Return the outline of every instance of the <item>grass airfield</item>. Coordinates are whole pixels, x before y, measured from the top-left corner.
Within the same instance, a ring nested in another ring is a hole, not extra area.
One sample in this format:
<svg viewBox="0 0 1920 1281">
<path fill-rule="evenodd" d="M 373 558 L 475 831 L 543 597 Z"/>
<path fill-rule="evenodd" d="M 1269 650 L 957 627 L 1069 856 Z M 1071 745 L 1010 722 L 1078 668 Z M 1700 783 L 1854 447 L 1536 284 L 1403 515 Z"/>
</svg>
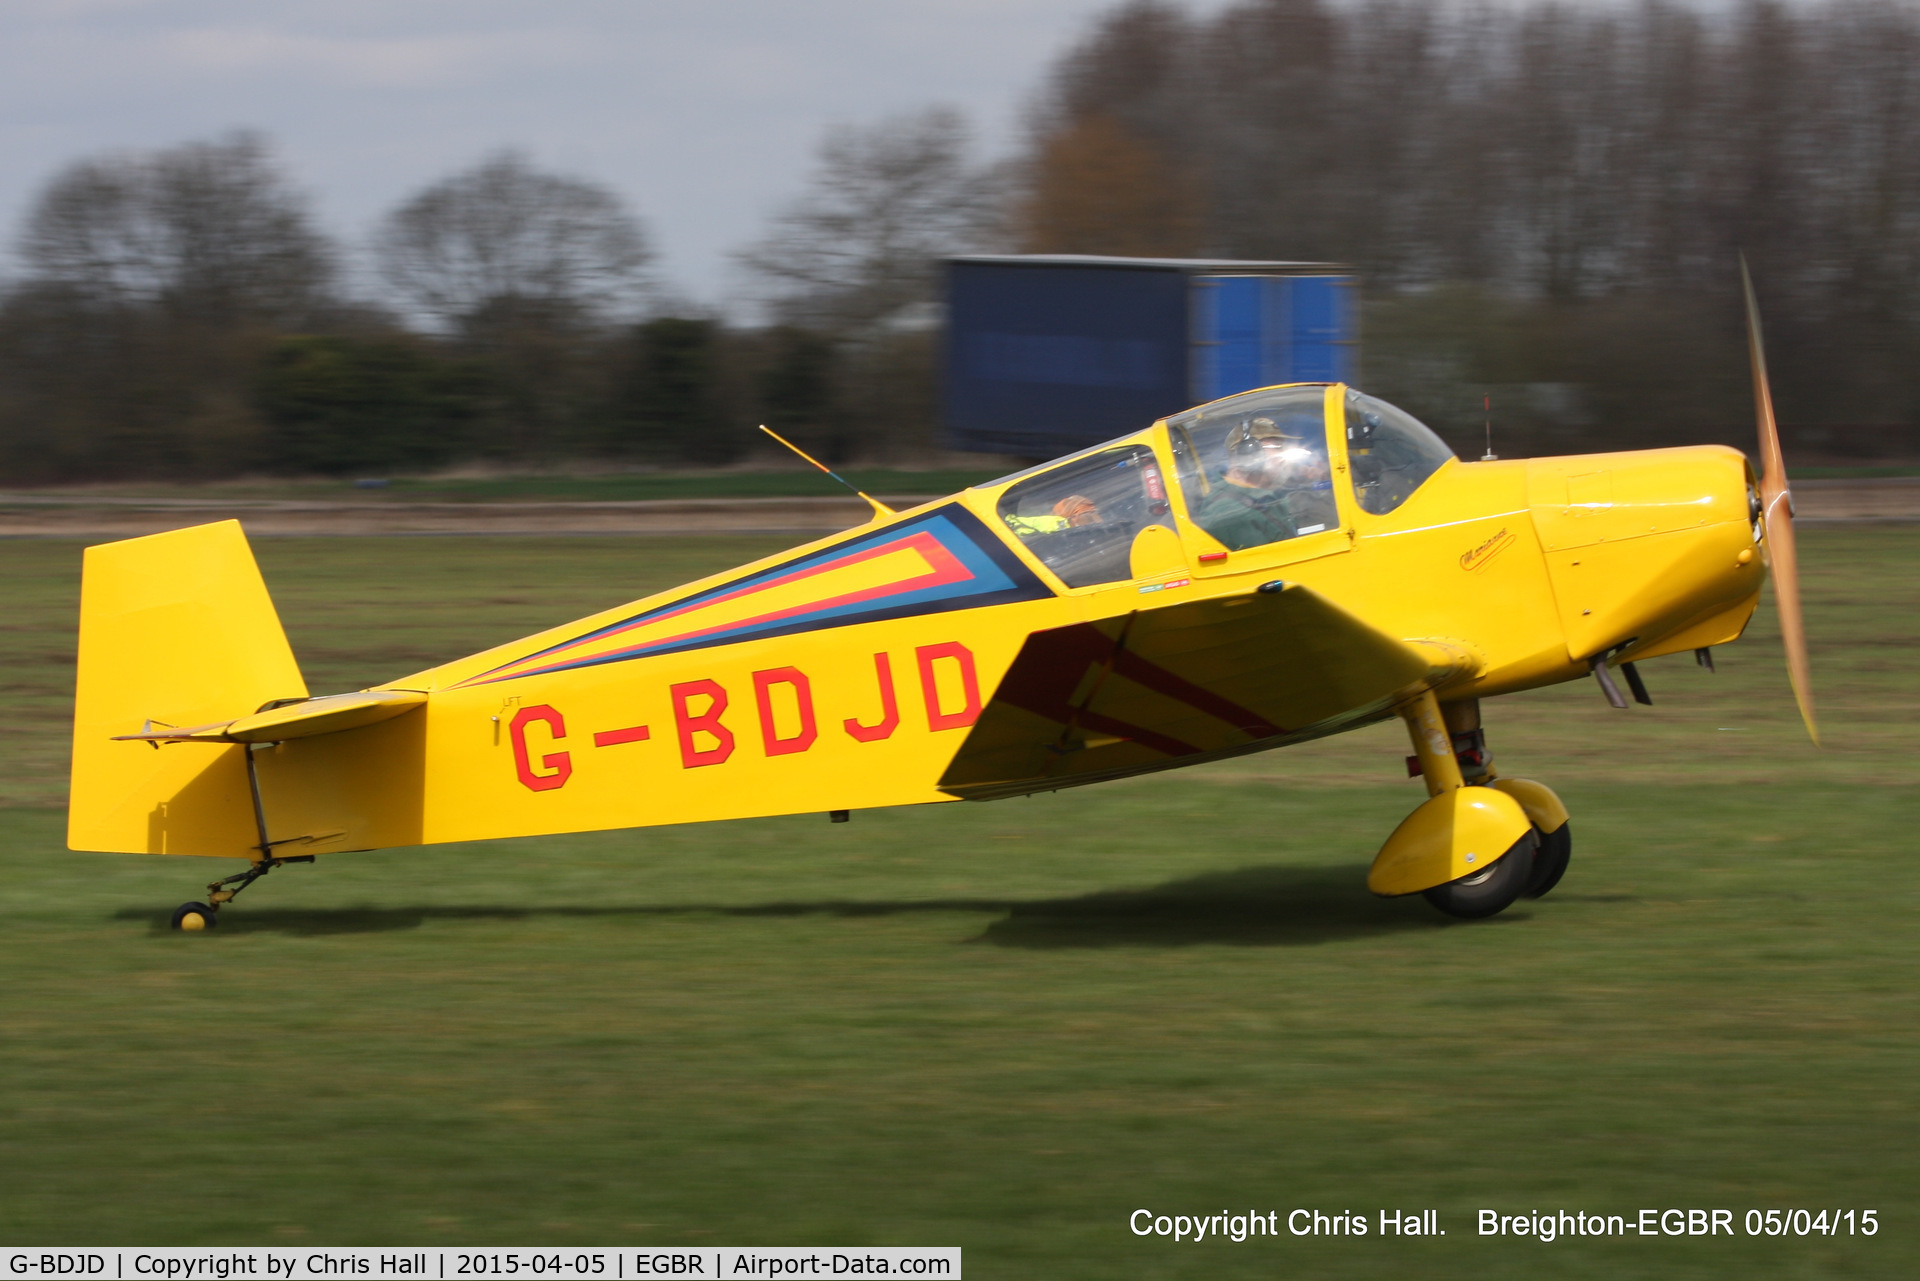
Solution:
<svg viewBox="0 0 1920 1281">
<path fill-rule="evenodd" d="M 1449 922 L 1419 901 L 1375 901 L 1362 884 L 1373 849 L 1422 796 L 1397 727 L 1156 778 L 1015 801 L 782 819 L 338 856 L 280 870 L 245 893 L 211 936 L 169 934 L 165 914 L 233 863 L 65 852 L 61 827 L 78 544 L 0 542 L 10 609 L 0 639 L 14 732 L 1 739 L 0 1239 L 19 1244 L 962 1244 L 974 1277 L 1898 1276 L 1920 1271 L 1920 1004 L 1915 995 L 1920 877 L 1920 526 L 1804 530 L 1814 668 L 1827 749 L 1815 753 L 1799 731 L 1767 609 L 1711 677 L 1680 657 L 1643 665 L 1657 705 L 1614 713 L 1586 682 L 1488 704 L 1489 739 L 1504 768 L 1554 784 L 1575 814 L 1575 863 L 1559 890 L 1486 923 Z M 265 540 L 258 554 L 314 693 L 356 688 L 774 550 L 768 539 L 365 539 Z M 1674 1208 L 1879 1210 L 1878 1236 L 1482 1239 L 1473 1230 L 1479 1209 L 1625 1214 Z M 1299 1208 L 1328 1212 L 1436 1209 L 1448 1236 L 1169 1241 L 1128 1232 L 1133 1210 L 1195 1215 Z"/>
</svg>

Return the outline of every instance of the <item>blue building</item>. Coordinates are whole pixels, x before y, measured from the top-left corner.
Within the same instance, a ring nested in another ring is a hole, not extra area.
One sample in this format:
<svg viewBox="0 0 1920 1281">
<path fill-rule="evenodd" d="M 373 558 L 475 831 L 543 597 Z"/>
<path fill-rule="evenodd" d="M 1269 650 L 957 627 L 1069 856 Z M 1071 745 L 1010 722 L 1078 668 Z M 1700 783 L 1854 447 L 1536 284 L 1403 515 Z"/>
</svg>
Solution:
<svg viewBox="0 0 1920 1281">
<path fill-rule="evenodd" d="M 1062 255 L 964 256 L 948 260 L 944 409 L 948 448 L 1047 459 L 1117 436 L 1189 406 L 1259 386 L 1298 381 L 1353 381 L 1357 374 L 1357 301 L 1350 271 L 1334 264 Z"/>
</svg>

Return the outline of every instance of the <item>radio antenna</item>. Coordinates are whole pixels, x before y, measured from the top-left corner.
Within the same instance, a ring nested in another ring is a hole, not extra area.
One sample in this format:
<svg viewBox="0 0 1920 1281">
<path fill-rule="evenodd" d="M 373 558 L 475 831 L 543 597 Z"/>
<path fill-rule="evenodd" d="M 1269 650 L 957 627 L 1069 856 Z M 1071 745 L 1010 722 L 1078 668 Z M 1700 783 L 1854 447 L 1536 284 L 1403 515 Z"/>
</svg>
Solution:
<svg viewBox="0 0 1920 1281">
<path fill-rule="evenodd" d="M 1485 415 L 1485 443 L 1486 451 L 1481 461 L 1498 461 L 1498 456 L 1493 452 L 1491 442 L 1491 422 L 1490 393 L 1485 393 L 1483 397 L 1483 407 Z"/>
<path fill-rule="evenodd" d="M 894 510 L 860 490 L 838 474 L 761 423 L 759 430 L 790 450 L 802 459 L 847 488 L 864 500 L 873 508 L 876 519 L 897 514 Z"/>
</svg>

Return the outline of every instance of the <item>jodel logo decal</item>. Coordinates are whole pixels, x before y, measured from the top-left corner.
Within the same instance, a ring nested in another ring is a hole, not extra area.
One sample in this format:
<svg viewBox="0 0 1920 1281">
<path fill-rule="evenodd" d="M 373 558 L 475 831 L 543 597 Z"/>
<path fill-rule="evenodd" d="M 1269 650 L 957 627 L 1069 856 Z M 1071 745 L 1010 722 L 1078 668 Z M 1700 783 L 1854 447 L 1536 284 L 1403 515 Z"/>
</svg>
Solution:
<svg viewBox="0 0 1920 1281">
<path fill-rule="evenodd" d="M 1502 528 L 1479 545 L 1461 555 L 1459 561 L 1463 570 L 1477 571 L 1483 568 L 1497 555 L 1515 542 L 1515 538 L 1506 528 Z"/>
</svg>

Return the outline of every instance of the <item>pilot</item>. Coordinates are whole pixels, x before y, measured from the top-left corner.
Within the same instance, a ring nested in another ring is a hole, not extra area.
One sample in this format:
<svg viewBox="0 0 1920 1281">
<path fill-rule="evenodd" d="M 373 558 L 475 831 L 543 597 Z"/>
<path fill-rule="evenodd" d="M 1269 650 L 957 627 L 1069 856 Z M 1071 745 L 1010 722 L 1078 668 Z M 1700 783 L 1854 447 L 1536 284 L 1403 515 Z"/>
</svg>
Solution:
<svg viewBox="0 0 1920 1281">
<path fill-rule="evenodd" d="M 1320 531 L 1336 523 L 1327 461 L 1324 452 L 1306 435 L 1283 429 L 1270 417 L 1260 414 L 1234 427 L 1226 437 L 1227 468 L 1221 484 L 1215 485 L 1194 512 L 1194 521 L 1233 551 Z"/>
</svg>

